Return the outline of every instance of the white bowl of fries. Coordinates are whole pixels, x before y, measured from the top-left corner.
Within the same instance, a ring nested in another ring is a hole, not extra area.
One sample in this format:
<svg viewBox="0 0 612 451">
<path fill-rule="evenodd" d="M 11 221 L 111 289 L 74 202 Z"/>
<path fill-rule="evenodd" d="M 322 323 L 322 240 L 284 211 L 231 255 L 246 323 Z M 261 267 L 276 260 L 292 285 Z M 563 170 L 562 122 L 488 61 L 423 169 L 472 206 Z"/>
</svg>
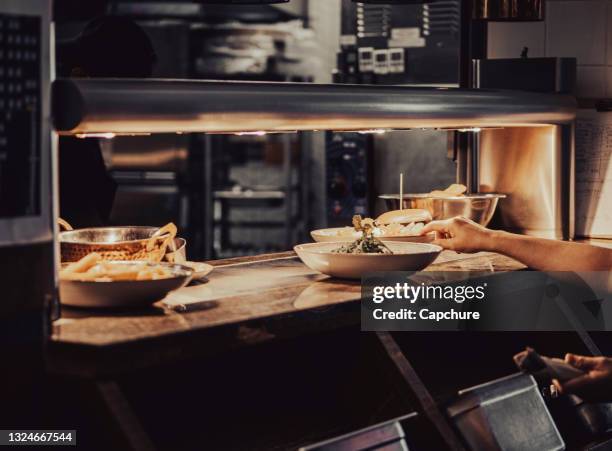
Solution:
<svg viewBox="0 0 612 451">
<path fill-rule="evenodd" d="M 94 253 L 85 257 L 78 262 L 63 264 L 60 273 L 60 303 L 71 306 L 98 308 L 141 307 L 150 305 L 165 298 L 167 294 L 188 284 L 193 274 L 193 270 L 185 266 L 171 263 L 157 263 L 141 261 L 104 261 L 100 255 Z"/>
</svg>

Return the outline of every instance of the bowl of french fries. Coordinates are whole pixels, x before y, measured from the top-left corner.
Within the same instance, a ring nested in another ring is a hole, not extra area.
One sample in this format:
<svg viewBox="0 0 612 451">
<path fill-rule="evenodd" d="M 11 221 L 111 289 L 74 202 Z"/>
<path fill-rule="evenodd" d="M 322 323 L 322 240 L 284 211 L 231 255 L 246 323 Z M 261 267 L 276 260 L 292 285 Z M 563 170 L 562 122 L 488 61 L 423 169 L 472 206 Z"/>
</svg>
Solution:
<svg viewBox="0 0 612 451">
<path fill-rule="evenodd" d="M 176 241 L 177 228 L 172 222 L 160 228 L 145 226 L 127 226 L 97 227 L 78 229 L 74 229 L 66 222 L 60 219 L 60 224 L 65 230 L 60 233 L 61 262 L 75 262 L 92 253 L 100 254 L 104 260 L 136 260 L 161 261 L 167 253 L 177 252 L 176 244 L 180 246 L 185 244 Z"/>
<path fill-rule="evenodd" d="M 75 262 L 62 264 L 60 272 L 60 299 L 62 304 L 78 307 L 109 308 L 141 307 L 149 305 L 161 300 L 170 292 L 183 287 L 188 284 L 193 274 L 193 269 L 179 264 L 164 262 L 132 261 L 114 261 L 104 260 L 100 253 L 92 253 Z"/>
<path fill-rule="evenodd" d="M 492 218 L 500 199 L 506 198 L 505 194 L 490 193 L 466 194 L 467 188 L 460 184 L 453 184 L 443 190 L 435 190 L 429 193 L 411 194 L 402 194 L 400 203 L 400 194 L 389 194 L 378 196 L 386 202 L 386 208 L 390 210 L 409 209 L 424 209 L 429 211 L 433 220 L 441 220 L 461 216 L 472 220 L 484 226 L 488 225 Z"/>
</svg>

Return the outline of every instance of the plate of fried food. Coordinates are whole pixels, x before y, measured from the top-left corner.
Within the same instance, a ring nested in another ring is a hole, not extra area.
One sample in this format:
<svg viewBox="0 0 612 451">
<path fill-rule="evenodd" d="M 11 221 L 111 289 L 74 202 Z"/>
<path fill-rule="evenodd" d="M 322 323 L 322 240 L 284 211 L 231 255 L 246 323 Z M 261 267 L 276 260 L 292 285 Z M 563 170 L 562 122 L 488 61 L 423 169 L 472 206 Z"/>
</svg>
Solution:
<svg viewBox="0 0 612 451">
<path fill-rule="evenodd" d="M 362 236 L 362 231 L 356 227 L 356 223 L 367 222 L 372 224 L 372 233 L 374 237 L 388 241 L 419 242 L 431 242 L 434 237 L 432 233 L 421 237 L 421 231 L 426 224 L 432 220 L 431 215 L 426 209 L 405 209 L 386 212 L 374 219 L 370 218 L 363 218 L 358 215 L 353 218 L 353 226 L 322 229 L 312 231 L 311 236 L 315 242 L 350 242 L 354 241 Z"/>
<path fill-rule="evenodd" d="M 93 252 L 75 262 L 63 264 L 59 274 L 60 278 L 60 297 L 62 304 L 79 307 L 107 308 L 130 307 L 141 307 L 149 305 L 161 300 L 169 293 L 187 285 L 193 276 L 193 269 L 179 264 L 164 262 L 130 261 L 110 261 L 104 260 L 101 254 Z"/>
<path fill-rule="evenodd" d="M 298 245 L 293 248 L 304 264 L 314 270 L 333 277 L 353 279 L 357 279 L 370 272 L 385 271 L 415 271 L 422 270 L 434 261 L 443 249 L 439 246 L 427 243 L 387 241 L 374 236 L 375 224 L 371 219 L 363 220 L 357 216 L 354 220 L 354 229 L 361 234 L 353 241 L 322 242 Z"/>
</svg>

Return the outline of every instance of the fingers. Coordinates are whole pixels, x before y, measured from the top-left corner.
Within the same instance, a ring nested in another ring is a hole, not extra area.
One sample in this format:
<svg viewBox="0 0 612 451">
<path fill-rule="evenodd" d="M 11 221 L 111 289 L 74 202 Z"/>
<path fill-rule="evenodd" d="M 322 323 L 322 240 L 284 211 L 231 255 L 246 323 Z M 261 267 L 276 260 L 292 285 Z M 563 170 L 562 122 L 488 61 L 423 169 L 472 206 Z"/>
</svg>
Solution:
<svg viewBox="0 0 612 451">
<path fill-rule="evenodd" d="M 434 231 L 437 232 L 442 232 L 446 233 L 448 231 L 449 221 L 450 220 L 441 220 L 437 221 L 433 221 L 425 225 L 421 231 L 421 235 L 425 235 L 426 234 Z"/>
<path fill-rule="evenodd" d="M 589 371 L 595 369 L 599 364 L 602 358 L 596 357 L 581 356 L 574 354 L 568 353 L 565 357 L 565 362 L 569 364 L 574 367 L 584 371 Z"/>
<path fill-rule="evenodd" d="M 588 374 L 568 380 L 562 384 L 562 392 L 565 393 L 573 394 L 587 401 L 601 398 L 604 393 L 602 393 L 602 388 L 598 381 L 593 379 L 593 377 Z"/>
<path fill-rule="evenodd" d="M 448 249 L 453 250 L 454 248 L 454 244 L 452 239 L 435 239 L 430 243 L 432 244 L 440 246 L 445 249 Z"/>
</svg>

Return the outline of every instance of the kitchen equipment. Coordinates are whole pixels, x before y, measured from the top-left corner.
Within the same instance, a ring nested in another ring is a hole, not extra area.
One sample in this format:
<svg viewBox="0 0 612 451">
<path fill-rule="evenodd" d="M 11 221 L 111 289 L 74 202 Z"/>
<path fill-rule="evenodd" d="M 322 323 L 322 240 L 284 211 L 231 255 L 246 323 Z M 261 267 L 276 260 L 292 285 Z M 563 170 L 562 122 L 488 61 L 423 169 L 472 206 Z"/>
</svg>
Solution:
<svg viewBox="0 0 612 451">
<path fill-rule="evenodd" d="M 312 269 L 333 277 L 357 279 L 370 272 L 399 271 L 417 271 L 423 269 L 433 262 L 442 250 L 439 246 L 423 243 L 408 243 L 385 241 L 383 242 L 394 254 L 345 254 L 332 252 L 347 243 L 339 242 L 302 244 L 294 247 L 294 250 L 305 264 Z"/>
<path fill-rule="evenodd" d="M 612 432 L 612 403 L 587 403 L 579 398 L 572 396 L 572 402 L 575 406 L 578 417 L 592 438 L 596 438 Z"/>
<path fill-rule="evenodd" d="M 392 420 L 355 431 L 314 444 L 299 449 L 299 451 L 337 451 L 350 450 L 355 451 L 383 449 L 387 451 L 408 451 L 409 447 L 406 441 L 406 434 L 401 422 L 416 422 L 418 414 L 415 412 Z"/>
<path fill-rule="evenodd" d="M 3 385 L 7 389 L 2 392 L 3 406 L 0 421 L 8 427 L 24 424 L 41 424 L 40 393 L 33 389 L 44 372 L 43 352 L 52 317 L 57 315 L 57 303 L 55 273 L 54 217 L 56 206 L 56 188 L 53 175 L 53 163 L 56 157 L 56 145 L 50 126 L 50 84 L 54 77 L 51 55 L 52 43 L 51 2 L 38 0 L 2 0 L 0 5 L 0 271 L 2 282 L 2 302 L 0 308 L 0 341 L 7 345 L 3 346 L 3 359 L 11 365 L 4 365 L 2 377 Z"/>
<path fill-rule="evenodd" d="M 544 21 L 545 0 L 471 0 L 473 3 L 473 18 L 478 19 L 492 21 Z"/>
<path fill-rule="evenodd" d="M 589 403 L 574 395 L 565 396 L 546 396 L 546 401 L 553 417 L 556 421 L 565 437 L 569 433 L 585 437 L 589 441 L 595 440 L 612 431 L 612 403 Z M 548 393 L 547 389 L 554 378 L 563 383 L 574 378 L 584 376 L 584 372 L 572 366 L 561 359 L 542 356 L 530 347 L 514 356 L 515 363 L 519 369 L 532 375 L 541 388 L 543 393 Z"/>
<path fill-rule="evenodd" d="M 78 307 L 103 308 L 138 307 L 149 305 L 162 299 L 170 292 L 187 285 L 192 278 L 193 270 L 186 266 L 168 263 L 154 263 L 153 265 L 163 265 L 172 271 L 174 277 L 154 280 L 131 280 L 107 281 L 94 281 L 60 280 L 60 297 L 62 304 Z M 125 265 L 125 261 L 109 263 Z M 134 262 L 130 264 L 142 265 L 142 262 Z"/>
<path fill-rule="evenodd" d="M 357 133 L 337 133 L 329 132 L 325 134 L 326 158 L 325 167 L 327 211 L 327 224 L 333 226 L 349 223 L 352 216 L 357 214 L 365 216 L 371 213 L 371 197 L 368 192 L 368 187 L 371 182 L 372 156 L 373 145 L 371 136 Z"/>
<path fill-rule="evenodd" d="M 565 444 L 543 400 L 537 384 L 532 376 L 519 373 L 460 391 L 458 398 L 447 407 L 447 413 L 452 420 L 472 451 L 517 450 L 535 449 L 540 450 L 565 450 Z"/>
<path fill-rule="evenodd" d="M 472 151 L 467 164 L 470 168 L 466 184 L 481 193 L 506 193 L 509 197 L 501 204 L 494 221 L 494 226 L 516 232 L 548 238 L 569 239 L 574 238 L 575 134 L 575 122 L 562 124 L 554 122 L 550 127 L 484 129 L 475 134 Z M 521 58 L 509 59 L 474 60 L 473 65 L 473 87 L 481 89 L 519 89 L 536 93 L 573 93 L 576 79 L 576 60 L 571 58 L 538 58 L 534 60 Z"/>
<path fill-rule="evenodd" d="M 156 237 L 151 248 L 147 247 L 151 238 L 159 229 L 155 227 L 141 226 L 123 226 L 119 227 L 103 227 L 87 228 L 69 231 L 60 232 L 60 245 L 62 262 L 71 262 L 76 261 L 93 252 L 99 252 L 105 260 L 143 260 L 160 261 L 166 253 L 169 234 L 163 234 Z"/>
<path fill-rule="evenodd" d="M 388 210 L 395 210 L 409 208 L 415 208 L 428 210 L 431 214 L 434 220 L 448 219 L 457 216 L 462 216 L 472 220 L 484 226 L 488 225 L 496 209 L 499 199 L 503 199 L 507 196 L 503 194 L 492 194 L 472 194 L 461 196 L 432 196 L 429 194 L 404 194 L 402 207 L 399 204 L 399 195 L 381 195 L 380 198 L 384 199 Z"/>
</svg>

